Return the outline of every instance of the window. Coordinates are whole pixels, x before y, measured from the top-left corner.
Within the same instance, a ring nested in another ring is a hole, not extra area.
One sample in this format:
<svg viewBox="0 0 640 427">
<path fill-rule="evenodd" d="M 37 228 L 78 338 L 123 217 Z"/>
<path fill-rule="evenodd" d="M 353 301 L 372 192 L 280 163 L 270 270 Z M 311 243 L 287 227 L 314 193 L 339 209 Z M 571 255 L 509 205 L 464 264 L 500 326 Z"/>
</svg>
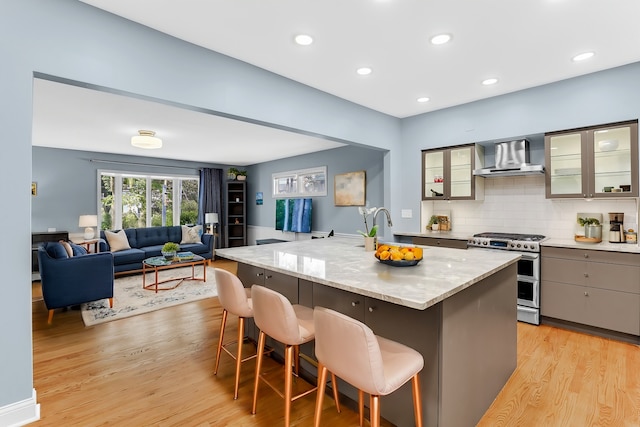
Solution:
<svg viewBox="0 0 640 427">
<path fill-rule="evenodd" d="M 326 179 L 327 168 L 324 166 L 314 168 L 299 170 L 276 173 L 272 174 L 273 187 L 272 192 L 272 197 L 291 197 L 314 196 L 327 196 Z"/>
<path fill-rule="evenodd" d="M 100 205 L 100 219 L 101 229 L 106 230 L 155 226 L 164 226 L 196 224 L 198 216 L 198 197 L 199 181 L 198 177 L 145 175 L 130 173 L 99 171 L 100 185 L 99 195 Z"/>
</svg>

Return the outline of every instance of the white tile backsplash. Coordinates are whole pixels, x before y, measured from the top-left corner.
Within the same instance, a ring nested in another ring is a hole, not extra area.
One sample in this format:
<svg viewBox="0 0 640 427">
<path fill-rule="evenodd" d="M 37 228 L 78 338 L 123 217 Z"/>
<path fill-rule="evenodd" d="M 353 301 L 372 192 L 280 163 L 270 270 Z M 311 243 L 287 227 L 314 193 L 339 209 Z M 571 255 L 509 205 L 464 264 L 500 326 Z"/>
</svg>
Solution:
<svg viewBox="0 0 640 427">
<path fill-rule="evenodd" d="M 453 230 L 472 234 L 489 231 L 494 232 L 508 232 L 540 234 L 553 238 L 574 238 L 577 212 L 599 212 L 603 214 L 604 222 L 603 230 L 608 228 L 608 212 L 623 212 L 625 229 L 632 228 L 637 230 L 638 218 L 638 202 L 637 198 L 609 200 L 596 199 L 589 201 L 582 199 L 546 199 L 544 174 L 524 176 L 491 178 L 485 178 L 484 201 L 423 201 L 421 215 L 421 231 L 424 231 L 430 216 L 434 213 L 449 211 Z"/>
</svg>

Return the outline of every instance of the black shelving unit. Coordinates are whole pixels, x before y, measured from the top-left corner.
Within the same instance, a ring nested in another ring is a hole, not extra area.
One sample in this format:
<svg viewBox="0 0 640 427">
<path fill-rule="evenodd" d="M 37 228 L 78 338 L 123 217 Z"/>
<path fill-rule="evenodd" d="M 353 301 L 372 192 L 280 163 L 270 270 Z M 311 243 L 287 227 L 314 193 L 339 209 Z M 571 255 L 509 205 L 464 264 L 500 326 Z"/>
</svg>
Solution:
<svg viewBox="0 0 640 427">
<path fill-rule="evenodd" d="M 226 247 L 232 247 L 247 246 L 246 207 L 246 182 L 242 181 L 227 181 L 226 200 L 226 234 L 225 239 Z"/>
</svg>

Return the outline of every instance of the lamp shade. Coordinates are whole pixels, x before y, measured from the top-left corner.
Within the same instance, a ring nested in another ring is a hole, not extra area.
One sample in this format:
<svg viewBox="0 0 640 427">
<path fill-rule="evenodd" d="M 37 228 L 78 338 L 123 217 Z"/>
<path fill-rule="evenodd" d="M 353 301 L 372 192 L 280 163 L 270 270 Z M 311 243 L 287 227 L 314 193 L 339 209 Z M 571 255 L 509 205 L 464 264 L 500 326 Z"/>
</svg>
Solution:
<svg viewBox="0 0 640 427">
<path fill-rule="evenodd" d="M 97 226 L 97 215 L 80 215 L 79 220 L 79 227 L 93 227 Z"/>
<path fill-rule="evenodd" d="M 132 146 L 145 149 L 157 149 L 162 147 L 162 139 L 155 137 L 155 132 L 147 130 L 138 130 L 139 135 L 134 136 L 131 138 L 131 142 Z"/>
<path fill-rule="evenodd" d="M 216 224 L 219 222 L 218 213 L 206 213 L 205 216 L 205 223 L 208 224 Z"/>
<path fill-rule="evenodd" d="M 97 215 L 80 215 L 79 220 L 79 227 L 85 227 L 84 234 L 84 239 L 86 240 L 93 239 L 95 235 L 95 231 L 92 227 L 97 227 Z"/>
</svg>

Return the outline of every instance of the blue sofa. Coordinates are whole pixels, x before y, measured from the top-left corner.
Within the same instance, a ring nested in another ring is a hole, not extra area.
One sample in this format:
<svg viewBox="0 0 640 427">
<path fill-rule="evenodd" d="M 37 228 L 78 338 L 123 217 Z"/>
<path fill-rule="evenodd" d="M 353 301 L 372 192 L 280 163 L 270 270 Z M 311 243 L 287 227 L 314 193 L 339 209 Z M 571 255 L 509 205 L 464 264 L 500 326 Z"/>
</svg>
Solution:
<svg viewBox="0 0 640 427">
<path fill-rule="evenodd" d="M 166 242 L 174 242 L 180 245 L 180 251 L 189 251 L 206 259 L 211 259 L 213 250 L 213 235 L 209 234 L 202 234 L 201 239 L 202 243 L 194 243 L 180 244 L 182 238 L 182 230 L 181 226 L 161 226 L 159 227 L 133 228 L 124 230 L 131 248 L 112 253 L 115 274 L 137 271 L 142 269 L 142 263 L 144 259 L 155 256 L 160 256 L 162 247 Z M 110 252 L 111 250 L 105 235 L 104 231 L 100 231 L 101 240 L 99 244 L 100 252 Z"/>
<path fill-rule="evenodd" d="M 61 242 L 46 242 L 40 244 L 38 248 L 38 258 L 42 287 L 43 299 L 49 312 L 48 323 L 51 323 L 55 309 L 108 298 L 113 307 L 114 277 L 113 256 L 110 252 L 92 254 L 88 254 L 83 247 L 66 242 L 72 249 L 71 257 Z"/>
</svg>

